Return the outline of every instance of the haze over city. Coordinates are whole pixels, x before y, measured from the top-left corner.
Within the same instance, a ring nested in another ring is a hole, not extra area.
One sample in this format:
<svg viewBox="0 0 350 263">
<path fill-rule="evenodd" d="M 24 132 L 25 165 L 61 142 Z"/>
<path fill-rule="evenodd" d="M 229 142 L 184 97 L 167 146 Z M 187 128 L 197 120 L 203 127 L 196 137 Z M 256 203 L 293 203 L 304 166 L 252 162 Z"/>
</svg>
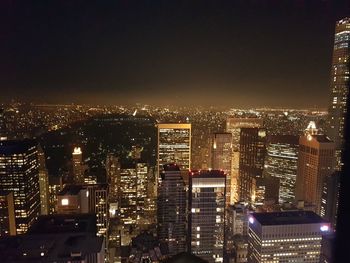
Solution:
<svg viewBox="0 0 350 263">
<path fill-rule="evenodd" d="M 326 109 L 328 101 L 334 21 L 347 14 L 348 1 L 177 1 L 173 2 L 163 1 L 138 2 L 128 1 L 105 1 L 95 4 L 82 2 L 52 1 L 44 3 L 20 3 L 16 1 L 2 1 L 1 6 L 6 24 L 1 45 L 2 60 L 0 74 L 2 94 L 1 99 L 7 101 L 14 99 L 33 102 L 66 103 L 133 104 L 137 102 L 160 105 L 223 105 L 233 107 L 259 107 L 264 106 L 306 108 L 313 107 Z"/>
</svg>

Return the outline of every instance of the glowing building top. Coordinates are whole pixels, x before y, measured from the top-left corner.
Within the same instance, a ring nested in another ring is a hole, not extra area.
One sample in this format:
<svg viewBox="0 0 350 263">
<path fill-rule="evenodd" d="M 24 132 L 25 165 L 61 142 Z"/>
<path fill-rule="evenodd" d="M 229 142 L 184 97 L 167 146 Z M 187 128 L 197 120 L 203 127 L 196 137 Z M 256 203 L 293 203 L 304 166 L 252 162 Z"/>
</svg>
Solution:
<svg viewBox="0 0 350 263">
<path fill-rule="evenodd" d="M 310 122 L 305 130 L 305 134 L 308 135 L 316 135 L 318 134 L 318 130 L 314 121 L 310 121 Z"/>
<path fill-rule="evenodd" d="M 71 154 L 75 155 L 82 154 L 82 152 L 80 147 L 74 147 L 73 153 Z"/>
</svg>

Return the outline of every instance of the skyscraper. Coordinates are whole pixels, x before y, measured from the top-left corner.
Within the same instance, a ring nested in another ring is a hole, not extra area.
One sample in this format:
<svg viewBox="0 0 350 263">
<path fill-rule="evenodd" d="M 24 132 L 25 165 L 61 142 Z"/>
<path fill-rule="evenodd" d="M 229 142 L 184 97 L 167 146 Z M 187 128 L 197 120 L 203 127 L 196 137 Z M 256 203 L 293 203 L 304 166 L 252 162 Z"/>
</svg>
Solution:
<svg viewBox="0 0 350 263">
<path fill-rule="evenodd" d="M 136 169 L 137 181 L 136 185 L 137 201 L 137 220 L 141 223 L 143 219 L 145 214 L 145 206 L 147 199 L 148 176 L 148 167 L 147 163 L 138 162 L 137 164 L 136 162 Z"/>
<path fill-rule="evenodd" d="M 120 196 L 120 217 L 123 224 L 128 225 L 135 225 L 137 218 L 137 173 L 135 165 L 133 164 L 121 168 Z"/>
<path fill-rule="evenodd" d="M 74 183 L 78 184 L 84 182 L 84 174 L 82 160 L 82 152 L 80 147 L 75 147 L 72 154 L 73 168 L 73 179 Z"/>
<path fill-rule="evenodd" d="M 267 176 L 275 177 L 280 179 L 279 196 L 279 202 L 290 202 L 294 201 L 295 197 L 295 186 L 297 171 L 298 154 L 299 140 L 298 136 L 288 135 L 274 135 L 268 136 L 267 143 L 267 148 L 265 160 L 264 171 L 264 177 L 269 177 Z"/>
<path fill-rule="evenodd" d="M 39 175 L 37 154 L 38 156 L 37 144 L 34 140 L 28 140 L 16 141 L 0 141 L 0 190 L 2 191 L 13 192 L 14 198 L 16 222 L 16 230 L 17 234 L 24 234 L 32 224 L 33 224 L 40 213 Z"/>
<path fill-rule="evenodd" d="M 214 133 L 212 141 L 212 155 L 211 153 L 212 161 L 212 169 L 217 170 L 223 170 L 226 175 L 226 204 L 228 207 L 231 203 L 231 181 L 232 157 L 232 133 Z"/>
<path fill-rule="evenodd" d="M 40 197 L 41 211 L 41 215 L 48 215 L 49 213 L 49 180 L 48 171 L 46 168 L 45 159 L 45 155 L 42 148 L 38 146 L 38 151 L 39 171 L 39 177 Z"/>
<path fill-rule="evenodd" d="M 326 177 L 334 172 L 335 160 L 335 146 L 334 142 L 330 140 L 330 138 L 325 135 L 318 134 L 315 123 L 311 122 L 305 132 L 305 135 L 301 136 L 299 140 L 299 145 L 298 166 L 296 184 L 296 200 L 303 200 L 307 203 L 315 206 L 315 212 L 320 215 L 321 205 L 321 200 L 323 187 L 323 183 Z"/>
<path fill-rule="evenodd" d="M 164 165 L 164 170 L 161 174 L 161 180 L 159 190 L 157 214 L 158 222 L 157 230 L 160 241 L 167 242 L 169 249 L 169 254 L 174 255 L 178 253 L 186 251 L 186 197 L 185 184 L 178 166 L 174 164 Z"/>
<path fill-rule="evenodd" d="M 302 262 L 319 263 L 321 251 L 321 246 L 322 236 L 330 232 L 330 224 L 314 213 L 310 211 L 294 211 L 290 212 L 254 213 L 249 216 L 248 262 L 253 263 L 261 263 L 274 262 L 278 263 L 287 262 Z"/>
<path fill-rule="evenodd" d="M 328 112 L 329 114 L 326 134 L 335 142 L 336 154 L 336 169 L 340 171 L 341 165 L 341 150 L 343 149 L 344 139 L 345 116 L 347 107 L 347 95 L 349 91 L 349 83 L 350 71 L 349 67 L 350 45 L 350 18 L 345 18 L 337 21 L 335 29 L 334 47 L 333 54 L 331 76 L 331 92 Z"/>
<path fill-rule="evenodd" d="M 331 222 L 332 225 L 335 229 L 337 217 L 338 204 L 340 185 L 340 174 L 339 172 L 335 172 L 335 173 L 328 175 L 324 178 L 321 201 L 321 207 L 320 214 L 323 218 L 329 222 Z"/>
<path fill-rule="evenodd" d="M 188 242 L 190 252 L 206 260 L 210 263 L 217 262 L 223 262 L 225 237 L 225 182 L 226 176 L 223 171 L 213 170 L 209 171 L 190 172 L 190 177 L 189 190 L 190 188 L 189 199 L 189 224 L 188 228 L 189 234 L 189 238 Z"/>
<path fill-rule="evenodd" d="M 242 128 L 240 135 L 240 142 L 239 175 L 238 181 L 239 183 L 239 194 L 240 200 L 245 201 L 249 201 L 254 202 L 256 195 L 256 191 L 255 187 L 258 179 L 263 177 L 263 173 L 264 161 L 266 150 L 266 133 L 265 129 L 261 128 Z"/>
<path fill-rule="evenodd" d="M 239 198 L 238 193 L 239 195 L 238 183 L 240 156 L 240 140 L 241 128 L 261 128 L 263 125 L 263 120 L 258 118 L 235 118 L 231 117 L 226 120 L 226 132 L 232 133 L 232 157 L 231 180 L 231 203 L 238 202 Z"/>
<path fill-rule="evenodd" d="M 118 201 L 119 194 L 120 190 L 120 165 L 119 158 L 111 154 L 108 154 L 106 160 L 105 169 L 106 167 L 106 175 L 107 181 L 109 185 L 109 197 L 112 202 Z"/>
<path fill-rule="evenodd" d="M 188 171 L 191 166 L 191 124 L 177 123 L 172 124 L 158 124 L 158 172 L 162 171 L 163 167 L 162 166 L 169 163 L 174 163 L 178 165 L 181 171 L 182 170 Z"/>
</svg>

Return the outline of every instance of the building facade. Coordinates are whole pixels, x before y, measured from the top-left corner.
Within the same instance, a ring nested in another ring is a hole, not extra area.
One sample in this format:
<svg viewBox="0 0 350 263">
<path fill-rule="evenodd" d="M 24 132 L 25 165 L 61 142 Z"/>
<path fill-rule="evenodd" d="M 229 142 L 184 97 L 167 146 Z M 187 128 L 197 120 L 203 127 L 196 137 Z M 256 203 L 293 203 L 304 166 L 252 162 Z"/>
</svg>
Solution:
<svg viewBox="0 0 350 263">
<path fill-rule="evenodd" d="M 320 258 L 322 237 L 330 232 L 330 224 L 313 212 L 309 211 L 294 211 L 290 212 L 255 213 L 251 214 L 249 218 L 248 256 L 248 262 L 253 263 L 263 263 L 274 262 L 278 263 L 287 262 L 302 262 L 319 263 Z"/>
<path fill-rule="evenodd" d="M 238 179 L 239 175 L 240 151 L 240 140 L 241 128 L 261 128 L 263 125 L 263 120 L 259 118 L 237 118 L 231 117 L 226 120 L 226 132 L 232 133 L 232 159 L 231 166 L 232 164 L 231 171 L 231 204 L 239 201 L 240 198 L 239 195 Z"/>
<path fill-rule="evenodd" d="M 350 44 L 350 18 L 345 18 L 336 22 L 335 33 L 333 54 L 331 74 L 330 95 L 330 99 L 328 111 L 328 122 L 326 134 L 335 142 L 336 152 L 336 169 L 340 171 L 341 165 L 341 152 L 343 148 L 344 140 L 344 136 L 345 118 L 347 106 L 347 97 L 349 90 L 349 80 L 350 74 L 349 66 Z"/>
<path fill-rule="evenodd" d="M 269 177 L 269 176 L 278 178 L 280 180 L 279 193 L 279 202 L 281 203 L 294 201 L 295 197 L 295 187 L 297 171 L 298 154 L 299 140 L 298 136 L 288 135 L 274 135 L 268 136 L 267 143 L 267 148 L 265 160 L 264 171 L 264 177 Z"/>
<path fill-rule="evenodd" d="M 16 234 L 24 234 L 35 221 L 40 214 L 39 171 L 37 143 L 33 140 L 27 140 L 17 141 L 0 141 L 0 191 L 13 192 L 15 208 L 16 228 Z"/>
<path fill-rule="evenodd" d="M 158 124 L 158 158 L 157 156 L 158 164 L 158 172 L 162 171 L 164 165 L 170 163 L 174 163 L 178 165 L 181 170 L 188 171 L 191 166 L 191 124 L 185 124 L 176 123 L 172 124 Z"/>
<path fill-rule="evenodd" d="M 211 156 L 212 160 L 212 164 L 211 168 L 215 170 L 223 170 L 226 175 L 226 206 L 229 206 L 231 203 L 231 181 L 232 159 L 232 133 L 214 133 L 212 141 L 212 152 Z"/>
<path fill-rule="evenodd" d="M 39 179 L 40 195 L 41 215 L 48 215 L 49 213 L 49 179 L 48 170 L 46 169 L 45 156 L 45 155 L 42 148 L 40 146 L 38 149 L 39 173 Z"/>
<path fill-rule="evenodd" d="M 158 223 L 157 228 L 158 236 L 159 240 L 167 243 L 169 248 L 169 254 L 174 255 L 186 251 L 186 195 L 185 184 L 181 174 L 180 168 L 174 164 L 164 165 L 164 169 L 161 175 L 161 182 L 159 188 L 159 192 L 157 210 Z"/>
<path fill-rule="evenodd" d="M 225 233 L 225 186 L 226 176 L 224 172 L 216 170 L 207 171 L 203 170 L 198 172 L 190 172 L 189 197 L 189 220 L 188 218 L 189 224 L 188 228 L 189 234 L 188 238 L 189 250 L 191 253 L 211 263 L 216 262 L 223 262 L 224 255 Z"/>
<path fill-rule="evenodd" d="M 239 196 L 241 201 L 245 201 L 255 203 L 256 193 L 257 179 L 262 178 L 263 176 L 263 170 L 266 151 L 266 133 L 265 129 L 261 128 L 242 128 L 240 135 L 240 147 L 239 170 L 239 176 L 238 180 L 239 186 Z"/>
<path fill-rule="evenodd" d="M 82 152 L 80 147 L 75 147 L 72 154 L 73 170 L 73 179 L 74 183 L 79 184 L 84 183 L 84 175 L 82 159 Z"/>
<path fill-rule="evenodd" d="M 307 203 L 315 206 L 315 212 L 320 215 L 321 209 L 321 200 L 323 188 L 323 184 L 326 177 L 334 172 L 335 166 L 335 146 L 334 142 L 330 140 L 330 138 L 325 135 L 318 134 L 318 132 L 314 123 L 310 123 L 304 135 L 300 137 L 299 142 L 298 166 L 296 184 L 296 200 L 302 200 Z"/>
</svg>

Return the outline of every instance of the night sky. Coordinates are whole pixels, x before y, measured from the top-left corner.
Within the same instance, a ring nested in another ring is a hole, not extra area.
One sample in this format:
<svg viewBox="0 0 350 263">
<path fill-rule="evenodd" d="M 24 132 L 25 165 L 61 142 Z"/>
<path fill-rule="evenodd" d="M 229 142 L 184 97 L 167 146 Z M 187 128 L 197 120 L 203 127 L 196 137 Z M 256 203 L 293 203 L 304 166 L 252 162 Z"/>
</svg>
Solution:
<svg viewBox="0 0 350 263">
<path fill-rule="evenodd" d="M 167 104 L 182 105 L 222 105 L 236 107 L 276 106 L 297 107 L 327 107 L 328 101 L 332 48 L 335 20 L 350 14 L 350 1 L 290 0 L 194 1 L 151 0 L 143 1 L 97 1 L 93 4 L 88 1 L 3 1 L 0 5 L 2 21 L 0 52 L 0 102 L 14 98 L 26 101 L 56 103 L 72 103 L 126 104 L 139 102 L 163 105 Z"/>
</svg>

